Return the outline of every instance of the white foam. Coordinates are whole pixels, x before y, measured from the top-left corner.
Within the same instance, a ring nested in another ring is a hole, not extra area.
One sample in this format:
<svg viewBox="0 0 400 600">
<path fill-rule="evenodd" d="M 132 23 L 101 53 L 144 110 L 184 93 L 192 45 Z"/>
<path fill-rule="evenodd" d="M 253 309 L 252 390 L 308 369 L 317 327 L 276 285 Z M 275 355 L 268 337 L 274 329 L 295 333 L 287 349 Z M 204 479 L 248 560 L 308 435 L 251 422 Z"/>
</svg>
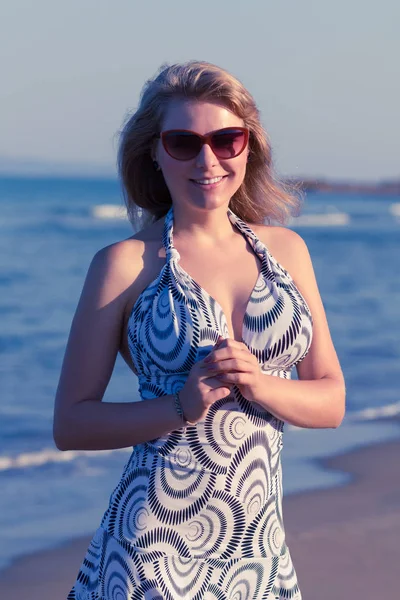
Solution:
<svg viewBox="0 0 400 600">
<path fill-rule="evenodd" d="M 92 214 L 95 218 L 102 219 L 127 219 L 127 211 L 125 207 L 117 205 L 107 204 L 103 204 L 101 205 L 97 205 L 92 208 Z"/>
<path fill-rule="evenodd" d="M 359 422 L 372 421 L 378 419 L 382 419 L 395 416 L 400 415 L 400 402 L 395 402 L 397 403 L 389 404 L 384 406 L 364 409 L 352 412 L 346 414 L 345 419 L 346 422 Z M 304 432 L 308 430 L 308 428 L 299 427 L 291 424 L 286 424 L 285 429 L 295 430 L 299 432 Z"/>
<path fill-rule="evenodd" d="M 81 456 L 86 456 L 91 457 L 102 456 L 117 452 L 132 452 L 132 448 L 125 448 L 114 450 L 88 451 L 66 451 L 62 452 L 51 448 L 45 448 L 36 452 L 28 452 L 13 456 L 0 455 L 0 471 L 5 471 L 13 469 L 20 469 L 32 467 L 36 467 L 51 463 L 70 462 Z"/>
<path fill-rule="evenodd" d="M 349 214 L 341 212 L 332 212 L 334 213 L 311 214 L 305 214 L 291 219 L 290 225 L 297 226 L 344 226 L 349 224 L 351 219 Z"/>
<path fill-rule="evenodd" d="M 400 402 L 395 403 L 379 407 L 365 409 L 349 414 L 349 420 L 365 421 L 394 416 L 400 415 Z"/>
<path fill-rule="evenodd" d="M 389 211 L 393 216 L 398 217 L 400 218 L 400 202 L 398 203 L 394 203 L 390 205 L 389 210 Z"/>
</svg>

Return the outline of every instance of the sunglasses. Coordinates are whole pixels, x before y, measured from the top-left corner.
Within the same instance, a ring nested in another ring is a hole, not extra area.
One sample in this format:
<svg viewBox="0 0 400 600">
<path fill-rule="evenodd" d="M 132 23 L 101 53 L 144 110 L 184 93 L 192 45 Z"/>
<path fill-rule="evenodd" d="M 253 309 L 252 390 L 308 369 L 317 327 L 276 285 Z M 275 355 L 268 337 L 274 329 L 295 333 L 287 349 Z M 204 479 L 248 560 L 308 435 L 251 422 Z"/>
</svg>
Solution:
<svg viewBox="0 0 400 600">
<path fill-rule="evenodd" d="M 160 136 L 162 144 L 166 152 L 173 158 L 177 160 L 184 161 L 190 160 L 196 157 L 200 152 L 204 144 L 208 144 L 211 148 L 214 154 L 220 159 L 230 159 L 239 156 L 243 151 L 248 143 L 249 135 L 249 129 L 241 127 L 230 127 L 216 130 L 204 136 L 189 130 L 180 129 L 178 130 L 169 130 L 161 132 Z"/>
</svg>

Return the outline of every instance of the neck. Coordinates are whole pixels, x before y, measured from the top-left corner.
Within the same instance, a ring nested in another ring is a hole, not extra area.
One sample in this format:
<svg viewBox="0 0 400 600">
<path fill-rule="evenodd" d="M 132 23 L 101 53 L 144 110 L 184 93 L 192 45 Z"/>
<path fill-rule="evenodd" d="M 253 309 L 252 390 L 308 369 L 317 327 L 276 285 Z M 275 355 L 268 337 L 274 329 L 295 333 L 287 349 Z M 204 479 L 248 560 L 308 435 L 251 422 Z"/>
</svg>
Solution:
<svg viewBox="0 0 400 600">
<path fill-rule="evenodd" d="M 173 205 L 173 232 L 174 240 L 178 240 L 183 244 L 190 239 L 190 243 L 194 243 L 199 247 L 211 247 L 217 244 L 229 242 L 235 233 L 234 228 L 228 216 L 228 206 L 226 205 L 211 209 L 195 209 L 192 207 Z"/>
</svg>

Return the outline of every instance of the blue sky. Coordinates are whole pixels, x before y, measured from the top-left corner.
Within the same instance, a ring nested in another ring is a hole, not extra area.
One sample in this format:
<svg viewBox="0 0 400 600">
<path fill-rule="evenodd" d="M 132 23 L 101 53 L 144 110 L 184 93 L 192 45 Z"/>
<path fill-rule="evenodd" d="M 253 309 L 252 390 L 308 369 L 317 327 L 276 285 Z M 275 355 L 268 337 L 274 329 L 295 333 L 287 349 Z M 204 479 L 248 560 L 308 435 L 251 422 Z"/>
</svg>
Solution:
<svg viewBox="0 0 400 600">
<path fill-rule="evenodd" d="M 117 133 L 127 111 L 135 108 L 143 82 L 155 73 L 161 64 L 195 59 L 206 60 L 228 69 L 246 85 L 255 98 L 272 143 L 275 168 L 280 175 L 324 177 L 360 180 L 400 178 L 400 67 L 400 4 L 398 0 L 340 0 L 331 3 L 321 0 L 223 0 L 182 1 L 72 0 L 63 3 L 52 0 L 3 0 L 0 9 L 0 155 L 1 159 L 21 159 L 77 165 L 83 170 L 95 167 L 106 173 L 114 172 Z"/>
</svg>

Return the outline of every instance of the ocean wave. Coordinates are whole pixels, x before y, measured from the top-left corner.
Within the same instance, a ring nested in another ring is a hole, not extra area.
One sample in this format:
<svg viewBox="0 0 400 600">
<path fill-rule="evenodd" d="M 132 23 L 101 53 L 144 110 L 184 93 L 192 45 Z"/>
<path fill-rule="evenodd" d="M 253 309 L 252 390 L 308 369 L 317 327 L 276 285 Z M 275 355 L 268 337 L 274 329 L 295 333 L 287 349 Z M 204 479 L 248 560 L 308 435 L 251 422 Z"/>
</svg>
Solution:
<svg viewBox="0 0 400 600">
<path fill-rule="evenodd" d="M 119 452 L 132 453 L 132 447 L 119 449 L 94 451 L 76 451 L 74 450 L 62 452 L 51 448 L 47 448 L 34 452 L 25 452 L 14 456 L 0 455 L 0 471 L 5 471 L 17 469 L 22 469 L 41 466 L 52 463 L 65 463 L 73 461 L 82 456 L 86 456 L 92 458 L 103 456 Z"/>
<path fill-rule="evenodd" d="M 119 205 L 107 204 L 102 204 L 93 206 L 91 212 L 94 217 L 98 219 L 128 219 L 127 212 L 125 207 Z"/>
<path fill-rule="evenodd" d="M 344 226 L 349 225 L 351 221 L 351 217 L 348 213 L 340 212 L 335 212 L 331 213 L 316 213 L 304 214 L 291 219 L 290 225 L 297 226 Z"/>
<path fill-rule="evenodd" d="M 389 208 L 389 212 L 394 216 L 400 218 L 400 202 L 398 203 L 392 203 Z"/>
<path fill-rule="evenodd" d="M 356 411 L 347 412 L 344 421 L 350 424 L 352 423 L 372 421 L 396 416 L 400 416 L 400 402 L 394 403 L 378 407 L 368 408 Z M 291 424 L 285 424 L 285 429 L 300 431 L 307 431 L 308 428 L 299 427 Z"/>
<path fill-rule="evenodd" d="M 294 218 L 292 218 L 290 225 L 317 226 L 340 226 L 349 225 L 351 221 L 351 217 L 348 213 L 335 211 L 337 212 L 323 213 L 314 213 L 304 214 Z M 92 207 L 91 212 L 92 216 L 98 219 L 114 220 L 115 219 L 127 219 L 128 217 L 126 208 L 120 205 L 108 204 L 100 204 Z"/>
<path fill-rule="evenodd" d="M 390 417 L 396 416 L 400 415 L 400 401 L 395 403 L 389 404 L 381 407 L 369 408 L 358 411 L 353 412 L 349 414 L 348 419 L 354 421 L 367 421 Z"/>
<path fill-rule="evenodd" d="M 120 204 L 103 203 L 75 210 L 71 209 L 63 212 L 52 211 L 33 214 L 14 215 L 0 214 L 0 230 L 21 229 L 35 230 L 43 228 L 65 228 L 80 229 L 84 227 L 89 228 L 107 226 L 107 224 L 119 224 L 124 223 L 130 224 L 126 207 Z M 396 227 L 400 218 L 400 203 L 392 203 L 385 211 L 359 212 L 332 211 L 327 212 L 308 212 L 289 219 L 288 226 L 299 227 L 325 228 L 348 227 L 361 227 L 367 229 L 379 227 Z"/>
<path fill-rule="evenodd" d="M 337 212 L 323 213 L 314 213 L 304 214 L 294 218 L 292 218 L 291 224 L 294 225 L 319 226 L 341 226 L 350 224 L 351 218 L 348 213 L 335 211 Z M 93 217 L 100 219 L 128 219 L 127 212 L 125 207 L 119 205 L 107 204 L 92 206 L 91 212 Z"/>
</svg>

